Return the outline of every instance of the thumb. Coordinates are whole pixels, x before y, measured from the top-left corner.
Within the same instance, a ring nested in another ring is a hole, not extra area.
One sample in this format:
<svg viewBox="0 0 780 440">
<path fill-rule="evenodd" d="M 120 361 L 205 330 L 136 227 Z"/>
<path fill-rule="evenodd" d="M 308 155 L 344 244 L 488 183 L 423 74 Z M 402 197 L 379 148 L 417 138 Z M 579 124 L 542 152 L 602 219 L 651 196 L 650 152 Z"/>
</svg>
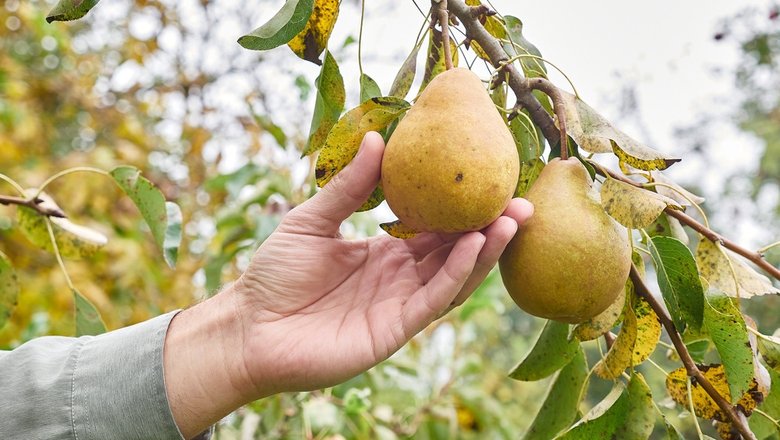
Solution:
<svg viewBox="0 0 780 440">
<path fill-rule="evenodd" d="M 376 132 L 368 132 L 364 137 L 358 152 L 349 164 L 329 181 L 317 194 L 288 214 L 289 220 L 311 233 L 331 235 L 337 233 L 341 223 L 364 203 L 379 182 L 381 169 L 381 162 L 385 146 L 384 142 L 380 134 Z"/>
</svg>

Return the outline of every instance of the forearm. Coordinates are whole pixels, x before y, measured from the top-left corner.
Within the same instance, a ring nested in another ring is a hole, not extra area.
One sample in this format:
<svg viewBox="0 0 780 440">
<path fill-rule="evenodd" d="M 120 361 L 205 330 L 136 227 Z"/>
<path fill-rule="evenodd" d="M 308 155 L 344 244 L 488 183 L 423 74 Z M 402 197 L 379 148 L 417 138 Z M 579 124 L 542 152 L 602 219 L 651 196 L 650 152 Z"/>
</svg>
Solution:
<svg viewBox="0 0 780 440">
<path fill-rule="evenodd" d="M 233 290 L 229 288 L 206 301 L 181 312 L 174 318 L 168 330 L 164 348 L 164 366 L 165 384 L 170 405 L 175 421 L 185 438 L 191 438 L 242 405 L 261 397 L 251 383 L 243 358 L 242 324 L 238 320 Z"/>
</svg>

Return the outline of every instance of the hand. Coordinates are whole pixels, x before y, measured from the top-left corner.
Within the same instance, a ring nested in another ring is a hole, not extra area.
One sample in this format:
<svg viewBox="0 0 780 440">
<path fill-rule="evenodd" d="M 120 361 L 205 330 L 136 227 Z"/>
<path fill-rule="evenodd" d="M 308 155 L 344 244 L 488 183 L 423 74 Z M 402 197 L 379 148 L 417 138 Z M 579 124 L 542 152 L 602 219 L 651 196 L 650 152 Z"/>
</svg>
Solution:
<svg viewBox="0 0 780 440">
<path fill-rule="evenodd" d="M 462 303 L 484 279 L 521 223 L 527 220 L 533 212 L 532 205 L 521 199 L 513 200 L 502 216 L 483 231 L 452 235 L 423 233 L 410 240 L 399 240 L 386 235 L 358 241 L 345 241 L 339 234 L 340 224 L 365 201 L 378 182 L 384 143 L 378 133 L 368 133 L 356 158 L 316 195 L 290 212 L 275 231 L 258 249 L 247 270 L 233 286 L 212 299 L 232 312 L 231 324 L 218 331 L 229 335 L 221 345 L 231 347 L 224 355 L 235 360 L 223 362 L 228 379 L 222 380 L 240 396 L 232 405 L 239 404 L 279 392 L 315 389 L 343 382 L 387 358 L 433 321 L 451 308 Z M 178 322 L 178 315 L 170 327 L 168 341 Z M 201 423 L 191 433 L 206 426 Z"/>
</svg>

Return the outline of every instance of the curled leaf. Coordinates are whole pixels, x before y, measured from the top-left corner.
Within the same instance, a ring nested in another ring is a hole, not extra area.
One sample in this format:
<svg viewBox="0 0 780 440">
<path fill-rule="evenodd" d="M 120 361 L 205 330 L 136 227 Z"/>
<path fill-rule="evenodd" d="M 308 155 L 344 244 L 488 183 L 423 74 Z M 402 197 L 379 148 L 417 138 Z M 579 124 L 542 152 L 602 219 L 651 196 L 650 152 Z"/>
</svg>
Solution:
<svg viewBox="0 0 780 440">
<path fill-rule="evenodd" d="M 339 13 L 339 0 L 315 0 L 312 11 L 304 28 L 287 43 L 294 53 L 299 57 L 318 65 L 322 64 L 319 58 L 320 54 L 325 50 Z"/>
<path fill-rule="evenodd" d="M 46 20 L 49 24 L 55 21 L 70 21 L 79 19 L 86 15 L 100 0 L 59 0 L 53 9 L 47 14 Z"/>
<path fill-rule="evenodd" d="M 659 216 L 667 206 L 677 209 L 682 210 L 681 206 L 674 200 L 651 191 L 639 188 L 612 178 L 607 178 L 601 187 L 601 203 L 607 213 L 624 226 L 634 229 L 640 229 L 650 226 Z"/>
<path fill-rule="evenodd" d="M 406 239 L 413 238 L 418 232 L 403 224 L 400 220 L 397 220 L 392 222 L 380 224 L 380 228 L 391 236 L 397 238 L 402 239 Z"/>
<path fill-rule="evenodd" d="M 302 156 L 308 155 L 320 149 L 324 143 L 331 129 L 338 120 L 344 107 L 346 95 L 344 84 L 338 65 L 330 52 L 326 51 L 323 65 L 315 84 L 317 89 L 317 96 L 307 145 L 304 150 Z"/>
<path fill-rule="evenodd" d="M 712 242 L 706 239 L 701 239 L 696 252 L 696 261 L 701 275 L 707 282 L 710 288 L 722 292 L 731 297 L 747 298 L 770 294 L 780 294 L 780 289 L 773 286 L 769 278 L 757 272 L 728 250 L 723 249 L 720 244 Z"/>
<path fill-rule="evenodd" d="M 243 47 L 247 49 L 258 50 L 269 50 L 287 43 L 303 30 L 308 22 L 314 7 L 314 0 L 287 0 L 281 9 L 266 23 L 250 33 L 239 38 L 238 43 Z"/>
<path fill-rule="evenodd" d="M 623 310 L 626 299 L 626 294 L 620 294 L 616 299 L 606 310 L 594 317 L 576 326 L 573 333 L 580 341 L 585 341 L 597 339 L 616 325 Z M 628 279 L 626 283 L 632 283 Z"/>
</svg>

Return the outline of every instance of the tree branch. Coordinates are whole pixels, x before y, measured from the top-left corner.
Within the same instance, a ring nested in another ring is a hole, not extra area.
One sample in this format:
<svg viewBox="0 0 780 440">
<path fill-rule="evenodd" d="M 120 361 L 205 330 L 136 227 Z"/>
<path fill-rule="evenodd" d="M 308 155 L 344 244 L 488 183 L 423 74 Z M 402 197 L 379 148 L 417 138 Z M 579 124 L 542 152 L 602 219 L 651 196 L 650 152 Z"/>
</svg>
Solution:
<svg viewBox="0 0 780 440">
<path fill-rule="evenodd" d="M 749 250 L 739 245 L 715 232 L 683 212 L 667 207 L 664 212 L 700 233 L 710 241 L 719 243 L 728 249 L 744 257 L 775 278 L 780 280 L 780 270 L 772 265 L 758 252 Z M 642 185 L 617 172 L 607 169 L 601 166 L 594 167 L 595 171 L 602 175 L 606 172 L 613 178 L 643 189 Z"/>
<path fill-rule="evenodd" d="M 40 205 L 44 201 L 40 198 L 34 199 L 29 199 L 18 197 L 0 195 L 0 204 L 5 205 L 15 205 L 24 206 L 33 209 L 41 215 L 49 217 L 66 218 L 65 213 L 58 209 L 47 207 Z"/>
<path fill-rule="evenodd" d="M 432 6 L 436 10 L 432 12 L 432 25 L 433 27 L 438 20 L 442 34 L 442 39 L 445 64 L 445 69 L 449 70 L 453 68 L 452 55 L 450 46 L 449 23 L 448 0 L 432 0 L 437 4 Z"/>
<path fill-rule="evenodd" d="M 716 403 L 737 430 L 745 440 L 756 440 L 755 436 L 749 428 L 744 417 L 721 395 L 701 372 L 696 365 L 675 326 L 663 305 L 657 301 L 645 284 L 635 266 L 631 265 L 630 277 L 637 293 L 646 299 L 658 317 L 662 325 L 666 330 L 678 354 L 686 369 L 688 376 L 692 377 Z"/>
</svg>

